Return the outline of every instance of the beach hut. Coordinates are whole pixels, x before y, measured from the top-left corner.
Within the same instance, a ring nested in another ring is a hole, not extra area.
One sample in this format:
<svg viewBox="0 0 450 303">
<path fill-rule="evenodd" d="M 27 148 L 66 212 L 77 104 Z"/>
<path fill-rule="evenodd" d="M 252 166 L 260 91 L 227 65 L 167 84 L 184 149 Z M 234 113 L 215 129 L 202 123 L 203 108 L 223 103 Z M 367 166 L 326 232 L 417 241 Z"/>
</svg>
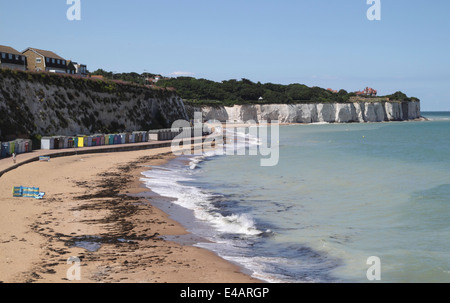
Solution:
<svg viewBox="0 0 450 303">
<path fill-rule="evenodd" d="M 120 144 L 120 136 L 118 134 L 114 134 L 116 135 L 113 135 L 113 144 Z"/>
<path fill-rule="evenodd" d="M 148 132 L 143 131 L 142 133 L 143 135 L 143 142 L 148 142 L 149 141 L 148 138 Z"/>
<path fill-rule="evenodd" d="M 53 137 L 53 148 L 51 149 L 59 149 L 59 138 L 57 137 Z"/>
<path fill-rule="evenodd" d="M 1 157 L 3 157 L 4 158 L 9 156 L 9 150 L 10 150 L 9 146 L 9 142 L 2 142 L 1 147 L 1 152 L 0 150 Z"/>
<path fill-rule="evenodd" d="M 28 152 L 32 152 L 33 150 L 33 144 L 32 140 L 28 139 L 30 140 L 27 140 L 28 144 Z"/>
<path fill-rule="evenodd" d="M 126 133 L 123 133 L 119 134 L 120 138 L 120 143 L 118 144 L 125 144 L 126 142 Z"/>
<path fill-rule="evenodd" d="M 6 151 L 7 147 L 5 142 L 0 142 L 0 158 L 5 158 L 7 153 Z M 9 147 L 8 148 L 9 150 Z"/>
<path fill-rule="evenodd" d="M 75 145 L 75 141 L 73 137 L 67 137 L 67 148 L 73 148 Z"/>
<path fill-rule="evenodd" d="M 79 142 L 78 137 L 73 137 L 74 144 L 73 147 L 76 148 L 78 147 L 78 140 Z"/>
<path fill-rule="evenodd" d="M 12 141 L 14 142 L 14 144 L 13 153 L 18 154 L 19 152 L 19 145 L 17 140 Z"/>
<path fill-rule="evenodd" d="M 138 132 L 133 132 L 132 135 L 132 139 L 133 143 L 139 143 L 139 136 Z"/>
<path fill-rule="evenodd" d="M 110 134 L 109 136 L 108 134 L 108 145 L 113 145 L 114 143 L 114 135 Z"/>
<path fill-rule="evenodd" d="M 90 147 L 92 146 L 93 138 L 92 136 L 85 137 L 87 138 L 87 146 Z"/>
<path fill-rule="evenodd" d="M 149 142 L 150 140 L 154 141 L 158 141 L 158 131 L 156 130 L 151 130 L 148 132 Z"/>
<path fill-rule="evenodd" d="M 64 149 L 65 147 L 65 137 L 59 137 L 58 140 L 59 140 L 58 145 L 58 149 Z"/>
<path fill-rule="evenodd" d="M 15 140 L 14 143 L 15 141 L 15 147 L 14 151 L 17 155 L 18 154 L 22 153 L 22 149 L 21 142 L 23 141 L 19 140 Z"/>
<path fill-rule="evenodd" d="M 64 137 L 63 142 L 63 148 L 65 149 L 69 148 L 69 141 L 70 137 Z"/>
<path fill-rule="evenodd" d="M 54 149 L 54 139 L 50 137 L 42 137 L 41 142 L 41 149 L 46 150 L 50 150 Z"/>
<path fill-rule="evenodd" d="M 23 145 L 24 143 L 24 153 L 32 152 L 31 151 L 31 145 L 30 147 L 31 140 L 27 139 L 25 139 Z"/>
<path fill-rule="evenodd" d="M 27 139 L 25 139 L 23 143 L 23 147 L 24 153 L 26 153 L 31 152 L 30 148 L 32 147 L 30 146 L 31 140 Z"/>
<path fill-rule="evenodd" d="M 84 145 L 85 139 L 84 141 L 85 137 L 86 136 L 78 136 L 78 143 L 77 147 L 82 147 L 86 146 Z"/>
<path fill-rule="evenodd" d="M 18 153 L 23 154 L 21 153 L 26 153 L 25 142 L 27 141 L 24 139 L 19 140 L 17 141 L 19 145 L 18 152 Z"/>
<path fill-rule="evenodd" d="M 170 139 L 170 134 L 171 130 L 165 129 L 163 131 L 163 139 L 162 137 L 163 141 L 171 140 Z"/>
</svg>

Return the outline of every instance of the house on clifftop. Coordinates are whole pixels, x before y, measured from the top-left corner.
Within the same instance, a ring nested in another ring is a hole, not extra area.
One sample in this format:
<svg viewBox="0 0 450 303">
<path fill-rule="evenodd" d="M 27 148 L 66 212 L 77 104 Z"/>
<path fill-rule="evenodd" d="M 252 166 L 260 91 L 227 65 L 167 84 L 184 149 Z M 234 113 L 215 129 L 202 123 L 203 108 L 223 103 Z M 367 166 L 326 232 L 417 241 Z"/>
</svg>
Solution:
<svg viewBox="0 0 450 303">
<path fill-rule="evenodd" d="M 32 48 L 28 48 L 22 52 L 27 58 L 27 69 L 30 71 L 42 71 L 58 73 L 67 73 L 67 69 L 66 60 L 53 52 L 49 51 Z"/>
<path fill-rule="evenodd" d="M 27 66 L 27 58 L 21 53 L 11 47 L 7 46 L 0 45 L 0 68 L 6 68 L 25 71 Z"/>
</svg>

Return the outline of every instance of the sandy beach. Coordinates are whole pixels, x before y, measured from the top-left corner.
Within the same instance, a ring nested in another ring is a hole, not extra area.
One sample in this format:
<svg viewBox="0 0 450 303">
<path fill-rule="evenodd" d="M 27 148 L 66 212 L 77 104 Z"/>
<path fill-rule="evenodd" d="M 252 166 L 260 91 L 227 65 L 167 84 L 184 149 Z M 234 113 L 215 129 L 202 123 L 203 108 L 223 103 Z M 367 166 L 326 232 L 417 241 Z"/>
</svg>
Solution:
<svg viewBox="0 0 450 303">
<path fill-rule="evenodd" d="M 71 156 L 52 159 L 48 162 L 34 162 L 20 167 L 7 173 L 0 177 L 0 281 L 7 283 L 35 282 L 40 283 L 67 282 L 71 283 L 124 282 L 165 283 L 246 283 L 261 282 L 243 273 L 239 267 L 222 259 L 212 252 L 196 247 L 164 240 L 163 236 L 184 236 L 188 232 L 165 213 L 151 204 L 155 197 L 141 194 L 148 191 L 139 180 L 143 171 L 148 170 L 150 166 L 160 165 L 174 158 L 169 147 L 151 150 Z M 43 200 L 11 197 L 13 186 L 34 186 L 47 194 Z M 67 272 L 75 264 L 67 260 L 73 256 L 80 260 L 80 281 L 67 280 Z"/>
</svg>

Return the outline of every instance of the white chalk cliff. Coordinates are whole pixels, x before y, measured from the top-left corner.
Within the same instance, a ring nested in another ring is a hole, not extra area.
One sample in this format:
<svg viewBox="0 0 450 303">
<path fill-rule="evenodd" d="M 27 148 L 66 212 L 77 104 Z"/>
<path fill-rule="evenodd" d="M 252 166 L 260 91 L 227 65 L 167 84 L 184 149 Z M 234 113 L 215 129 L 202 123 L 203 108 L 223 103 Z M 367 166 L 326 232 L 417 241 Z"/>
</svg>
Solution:
<svg viewBox="0 0 450 303">
<path fill-rule="evenodd" d="M 233 107 L 212 107 L 206 106 L 201 108 L 205 120 L 217 120 L 221 122 L 232 121 L 273 121 L 277 120 L 281 123 L 318 123 L 323 122 L 334 123 L 367 122 L 400 121 L 417 119 L 421 117 L 420 106 L 420 102 L 402 102 L 393 101 L 389 102 L 369 102 L 347 103 L 304 104 L 279 104 L 257 105 L 236 105 Z"/>
</svg>

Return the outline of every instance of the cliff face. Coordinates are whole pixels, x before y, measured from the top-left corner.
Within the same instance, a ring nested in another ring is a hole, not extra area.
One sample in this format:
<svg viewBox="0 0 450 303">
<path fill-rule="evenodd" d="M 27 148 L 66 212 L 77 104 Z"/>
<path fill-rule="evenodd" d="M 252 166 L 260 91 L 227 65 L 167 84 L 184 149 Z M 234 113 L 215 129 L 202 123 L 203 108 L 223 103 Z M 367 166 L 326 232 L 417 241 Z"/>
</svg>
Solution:
<svg viewBox="0 0 450 303">
<path fill-rule="evenodd" d="M 247 121 L 251 120 L 258 121 L 264 120 L 269 121 L 277 120 L 281 123 L 317 123 L 321 122 L 336 123 L 361 122 L 371 122 L 394 121 L 413 120 L 421 117 L 420 108 L 420 102 L 370 102 L 323 104 L 285 104 L 263 105 L 237 105 L 233 107 L 205 107 L 196 110 L 202 110 L 205 120 L 218 120 L 222 122 L 231 121 Z M 195 111 L 192 107 L 189 112 Z"/>
<path fill-rule="evenodd" d="M 152 128 L 169 126 L 178 119 L 188 119 L 182 99 L 173 92 L 165 90 L 156 90 L 132 85 L 44 74 L 37 74 L 0 70 L 0 134 L 3 138 L 20 134 L 37 135 L 65 135 L 103 133 L 142 130 L 148 130 Z"/>
</svg>

